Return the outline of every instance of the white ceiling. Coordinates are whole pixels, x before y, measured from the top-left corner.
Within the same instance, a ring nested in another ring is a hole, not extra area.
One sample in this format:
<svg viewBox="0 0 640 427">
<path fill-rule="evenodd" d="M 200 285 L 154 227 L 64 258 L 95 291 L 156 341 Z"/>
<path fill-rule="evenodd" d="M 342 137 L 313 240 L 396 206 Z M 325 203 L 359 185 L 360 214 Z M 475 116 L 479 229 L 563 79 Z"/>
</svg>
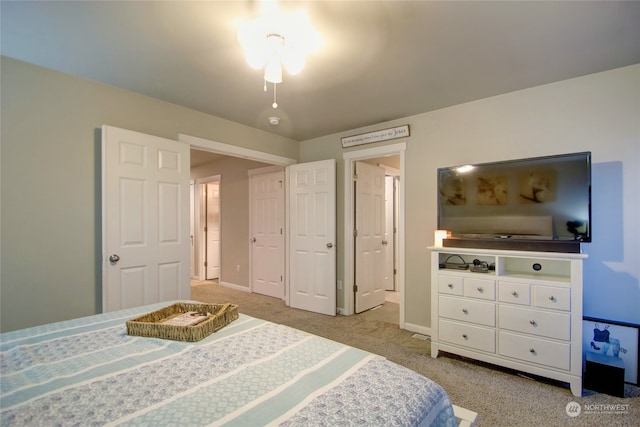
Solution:
<svg viewBox="0 0 640 427">
<path fill-rule="evenodd" d="M 640 63 L 640 1 L 544 1 L 327 1 L 281 2 L 282 8 L 305 8 L 323 40 L 323 48 L 308 59 L 306 67 L 299 76 L 284 76 L 284 83 L 278 86 L 278 110 L 271 109 L 272 91 L 264 93 L 261 73 L 248 67 L 235 36 L 235 23 L 258 12 L 257 1 L 1 1 L 1 47 L 3 55 L 140 93 L 302 141 L 504 93 L 628 65 Z M 270 126 L 266 118 L 275 114 L 283 119 L 278 127 Z"/>
</svg>

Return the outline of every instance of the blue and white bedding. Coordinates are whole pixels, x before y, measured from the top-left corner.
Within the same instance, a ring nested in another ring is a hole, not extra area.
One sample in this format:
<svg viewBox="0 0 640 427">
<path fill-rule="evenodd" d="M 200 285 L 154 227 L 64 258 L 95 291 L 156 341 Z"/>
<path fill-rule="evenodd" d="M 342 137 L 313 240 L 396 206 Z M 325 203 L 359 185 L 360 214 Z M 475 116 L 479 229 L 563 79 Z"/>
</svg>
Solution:
<svg viewBox="0 0 640 427">
<path fill-rule="evenodd" d="M 239 319 L 201 341 L 192 343 L 131 336 L 126 333 L 126 320 L 169 305 L 165 303 L 114 312 L 0 334 L 1 377 L 0 420 L 2 426 L 107 425 L 141 426 L 214 425 L 260 426 L 267 425 L 296 426 L 300 425 L 451 426 L 456 424 L 451 402 L 443 389 L 427 378 L 378 356 L 288 327 L 257 319 L 241 314 Z"/>
</svg>

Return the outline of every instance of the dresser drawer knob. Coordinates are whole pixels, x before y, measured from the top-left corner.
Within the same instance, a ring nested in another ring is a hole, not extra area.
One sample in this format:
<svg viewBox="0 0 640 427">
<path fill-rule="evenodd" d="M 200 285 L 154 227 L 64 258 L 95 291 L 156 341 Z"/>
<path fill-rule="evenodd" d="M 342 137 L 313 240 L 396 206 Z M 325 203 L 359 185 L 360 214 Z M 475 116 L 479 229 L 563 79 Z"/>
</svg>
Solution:
<svg viewBox="0 0 640 427">
<path fill-rule="evenodd" d="M 462 336 L 464 339 L 468 339 L 468 338 L 467 334 L 462 334 Z"/>
<path fill-rule="evenodd" d="M 529 323 L 533 326 L 537 326 L 537 324 L 535 320 L 530 320 Z"/>
<path fill-rule="evenodd" d="M 518 297 L 518 293 L 516 291 L 512 291 L 511 294 L 512 296 L 517 297 Z"/>
<path fill-rule="evenodd" d="M 549 296 L 549 300 L 553 302 L 557 301 L 555 300 L 557 299 L 553 296 Z"/>
<path fill-rule="evenodd" d="M 483 293 L 483 288 L 481 287 L 477 287 L 477 291 L 480 293 Z"/>
<path fill-rule="evenodd" d="M 465 308 L 463 308 L 462 311 L 464 314 L 468 314 L 468 310 Z"/>
<path fill-rule="evenodd" d="M 453 289 L 454 285 L 451 283 L 450 282 L 447 286 L 451 289 Z"/>
<path fill-rule="evenodd" d="M 535 349 L 534 348 L 530 348 L 529 351 L 530 353 L 535 355 L 536 353 Z"/>
</svg>

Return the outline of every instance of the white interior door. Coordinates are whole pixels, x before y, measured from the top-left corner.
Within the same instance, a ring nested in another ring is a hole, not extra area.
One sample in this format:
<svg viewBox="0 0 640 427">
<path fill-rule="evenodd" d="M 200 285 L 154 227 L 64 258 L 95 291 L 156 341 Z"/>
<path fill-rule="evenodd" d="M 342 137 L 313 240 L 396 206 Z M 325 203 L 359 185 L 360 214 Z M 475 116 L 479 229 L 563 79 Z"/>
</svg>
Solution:
<svg viewBox="0 0 640 427">
<path fill-rule="evenodd" d="M 294 165 L 287 167 L 289 230 L 289 303 L 291 307 L 331 315 L 336 315 L 336 192 L 335 159 Z"/>
<path fill-rule="evenodd" d="M 383 243 L 386 229 L 385 216 L 385 169 L 362 162 L 356 162 L 355 199 L 355 221 L 356 227 L 355 250 L 355 312 L 359 313 L 385 303 L 385 285 L 384 280 L 386 260 L 386 251 Z"/>
<path fill-rule="evenodd" d="M 220 278 L 220 185 L 220 181 L 213 181 L 205 184 L 206 188 L 206 228 L 205 232 L 206 236 L 206 279 L 208 280 Z"/>
<path fill-rule="evenodd" d="M 198 276 L 196 259 L 197 260 L 195 245 L 196 221 L 195 217 L 196 213 L 195 205 L 195 182 L 190 180 L 190 278 L 195 280 Z"/>
<path fill-rule="evenodd" d="M 395 277 L 396 277 L 395 270 L 395 237 L 396 233 L 395 214 L 396 202 L 395 183 L 396 177 L 389 175 L 385 175 L 385 230 L 383 242 L 383 249 L 385 252 L 385 263 L 383 280 L 385 290 L 392 291 L 396 290 Z"/>
<path fill-rule="evenodd" d="M 251 271 L 252 291 L 258 293 L 283 299 L 285 295 L 284 286 L 284 249 L 284 211 L 285 207 L 284 194 L 284 171 L 251 175 L 250 179 L 251 241 L 251 258 L 252 266 Z"/>
<path fill-rule="evenodd" d="M 189 257 L 190 245 L 189 200 L 190 150 L 188 144 L 108 126 L 102 126 L 102 159 L 103 249 L 103 311 L 110 311 L 164 301 L 190 298 L 190 270 Z"/>
</svg>

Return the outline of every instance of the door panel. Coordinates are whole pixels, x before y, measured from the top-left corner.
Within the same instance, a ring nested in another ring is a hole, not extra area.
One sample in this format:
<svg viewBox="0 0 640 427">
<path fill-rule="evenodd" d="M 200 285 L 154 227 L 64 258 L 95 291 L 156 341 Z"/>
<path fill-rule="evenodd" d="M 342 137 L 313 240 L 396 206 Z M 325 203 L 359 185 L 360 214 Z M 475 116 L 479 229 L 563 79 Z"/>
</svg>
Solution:
<svg viewBox="0 0 640 427">
<path fill-rule="evenodd" d="M 258 293 L 283 299 L 285 295 L 284 286 L 284 171 L 252 175 L 250 179 L 251 191 L 251 252 L 252 267 L 251 271 L 252 291 Z"/>
<path fill-rule="evenodd" d="M 206 262 L 205 276 L 206 280 L 217 279 L 220 277 L 220 185 L 219 181 L 205 183 L 206 205 Z"/>
<path fill-rule="evenodd" d="M 287 170 L 289 193 L 289 253 L 290 307 L 331 315 L 336 315 L 336 200 L 335 160 L 327 160 L 289 166 Z"/>
<path fill-rule="evenodd" d="M 195 215 L 196 211 L 195 200 L 195 185 L 192 180 L 190 183 L 190 248 L 190 278 L 193 279 L 197 278 L 197 267 L 196 260 L 197 260 L 195 244 L 195 234 L 196 230 L 195 225 Z"/>
<path fill-rule="evenodd" d="M 357 233 L 355 241 L 355 252 L 356 262 L 355 283 L 357 288 L 355 300 L 355 312 L 359 313 L 377 306 L 383 304 L 385 300 L 385 285 L 384 280 L 386 260 L 386 249 L 383 244 L 386 229 L 385 216 L 385 172 L 383 168 L 362 162 L 356 162 L 356 201 L 355 220 Z"/>
<path fill-rule="evenodd" d="M 385 252 L 384 285 L 385 290 L 392 291 L 396 290 L 395 277 L 395 231 L 396 227 L 395 220 L 395 209 L 396 205 L 395 198 L 395 177 L 387 175 L 385 178 L 385 231 L 383 243 Z"/>
<path fill-rule="evenodd" d="M 107 126 L 102 127 L 102 144 L 103 262 L 103 312 L 174 299 L 186 299 L 190 298 L 189 231 L 189 146 L 183 143 Z"/>
</svg>

